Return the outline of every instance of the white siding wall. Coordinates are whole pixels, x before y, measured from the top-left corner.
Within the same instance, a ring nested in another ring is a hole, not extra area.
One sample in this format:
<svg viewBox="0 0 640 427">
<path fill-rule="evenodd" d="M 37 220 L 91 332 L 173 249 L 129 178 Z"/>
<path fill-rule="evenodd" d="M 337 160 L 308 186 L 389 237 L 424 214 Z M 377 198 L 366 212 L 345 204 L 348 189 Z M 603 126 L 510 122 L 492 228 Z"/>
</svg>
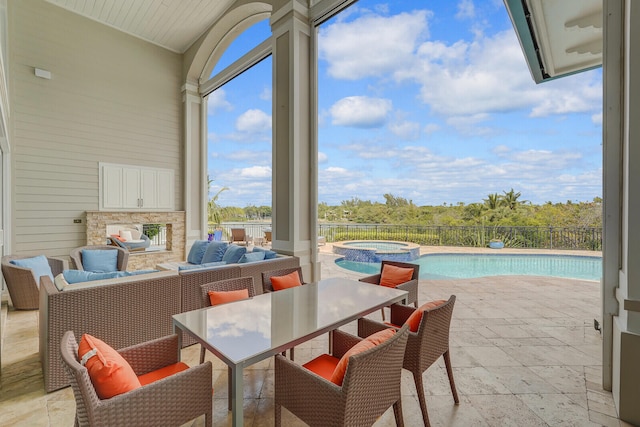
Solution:
<svg viewBox="0 0 640 427">
<path fill-rule="evenodd" d="M 98 161 L 175 169 L 176 210 L 182 209 L 181 88 L 182 57 L 39 0 L 9 0 L 10 79 L 11 123 L 13 151 L 13 253 L 44 253 L 50 255 L 68 255 L 70 249 L 86 243 L 85 211 L 98 209 Z M 51 81 L 34 76 L 34 66 L 52 72 Z M 82 224 L 73 224 L 75 218 L 82 218 Z"/>
</svg>

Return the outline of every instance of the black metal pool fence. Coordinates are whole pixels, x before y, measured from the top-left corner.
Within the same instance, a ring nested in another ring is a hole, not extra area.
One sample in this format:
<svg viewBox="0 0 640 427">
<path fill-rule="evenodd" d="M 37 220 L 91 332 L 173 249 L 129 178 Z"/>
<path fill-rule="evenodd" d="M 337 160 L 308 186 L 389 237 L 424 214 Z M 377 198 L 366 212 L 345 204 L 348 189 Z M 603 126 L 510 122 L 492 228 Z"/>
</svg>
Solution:
<svg viewBox="0 0 640 427">
<path fill-rule="evenodd" d="M 503 242 L 505 247 L 518 248 L 564 249 L 602 251 L 602 228 L 586 227 L 558 227 L 502 226 L 438 226 L 404 225 L 356 224 L 318 224 L 318 235 L 325 237 L 327 242 L 333 242 L 351 240 L 387 240 L 413 242 L 420 245 L 437 246 L 488 247 L 491 240 L 498 240 Z"/>
<path fill-rule="evenodd" d="M 328 243 L 350 240 L 387 240 L 416 243 L 420 245 L 439 246 L 488 247 L 491 239 L 503 241 L 505 247 L 518 248 L 564 249 L 602 251 L 602 227 L 551 227 L 499 226 L 452 226 L 365 224 L 323 223 L 318 226 L 318 236 L 323 236 Z M 252 240 L 256 242 L 255 238 L 264 238 L 264 230 L 271 230 L 271 222 L 226 222 L 221 225 L 225 241 L 231 237 L 230 228 L 244 228 Z M 212 233 L 215 227 L 210 223 L 208 232 Z"/>
</svg>

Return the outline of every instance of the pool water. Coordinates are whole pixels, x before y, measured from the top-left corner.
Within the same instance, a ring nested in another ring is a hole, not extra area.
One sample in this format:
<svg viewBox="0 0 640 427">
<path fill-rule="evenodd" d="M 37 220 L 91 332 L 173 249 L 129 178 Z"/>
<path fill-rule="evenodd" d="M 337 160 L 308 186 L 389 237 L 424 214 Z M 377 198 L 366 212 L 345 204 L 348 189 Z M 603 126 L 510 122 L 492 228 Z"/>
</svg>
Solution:
<svg viewBox="0 0 640 427">
<path fill-rule="evenodd" d="M 444 280 L 459 279 L 504 275 L 525 275 L 569 278 L 599 281 L 602 275 L 602 257 L 592 256 L 546 255 L 482 254 L 430 254 L 424 255 L 411 262 L 420 265 L 420 279 Z M 369 274 L 375 274 L 380 272 L 380 263 L 368 263 L 347 261 L 342 258 L 335 261 L 337 265 L 348 270 Z"/>
</svg>

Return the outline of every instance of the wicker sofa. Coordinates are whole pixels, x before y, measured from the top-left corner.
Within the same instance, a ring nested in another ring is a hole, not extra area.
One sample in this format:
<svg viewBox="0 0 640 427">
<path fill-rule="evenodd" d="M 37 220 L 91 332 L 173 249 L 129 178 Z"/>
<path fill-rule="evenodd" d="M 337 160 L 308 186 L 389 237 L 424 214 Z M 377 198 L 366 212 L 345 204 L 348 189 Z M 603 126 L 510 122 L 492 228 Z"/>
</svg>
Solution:
<svg viewBox="0 0 640 427">
<path fill-rule="evenodd" d="M 60 292 L 49 277 L 41 277 L 39 309 L 39 352 L 44 376 L 45 390 L 49 392 L 67 386 L 68 381 L 60 360 L 60 342 L 65 331 L 73 331 L 78 338 L 85 332 L 99 337 L 118 349 L 172 334 L 172 315 L 181 313 L 181 281 L 177 272 L 158 272 L 146 274 L 84 283 L 70 286 Z"/>
<path fill-rule="evenodd" d="M 253 278 L 256 295 L 262 292 L 261 275 L 263 271 L 299 266 L 299 258 L 290 256 L 279 256 L 276 258 L 257 262 L 178 271 L 167 271 L 74 284 L 60 291 L 48 277 L 41 279 L 39 323 L 40 357 L 44 374 L 45 390 L 49 392 L 67 386 L 68 382 L 59 359 L 60 340 L 66 330 L 72 330 L 78 339 L 85 332 L 97 336 L 117 349 L 173 334 L 172 315 L 202 307 L 201 285 L 221 280 L 248 276 Z M 182 345 L 186 346 L 196 343 L 192 338 L 184 335 Z"/>
</svg>

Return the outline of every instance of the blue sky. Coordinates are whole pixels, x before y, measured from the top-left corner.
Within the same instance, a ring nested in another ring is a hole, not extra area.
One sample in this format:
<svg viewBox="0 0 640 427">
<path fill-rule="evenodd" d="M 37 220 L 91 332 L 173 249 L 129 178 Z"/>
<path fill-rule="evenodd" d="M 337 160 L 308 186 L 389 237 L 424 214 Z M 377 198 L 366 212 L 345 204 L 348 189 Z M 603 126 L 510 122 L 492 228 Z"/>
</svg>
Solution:
<svg viewBox="0 0 640 427">
<path fill-rule="evenodd" d="M 514 190 L 522 192 L 522 199 L 535 203 L 577 201 L 589 201 L 602 195 L 602 71 L 598 69 L 538 85 L 533 82 L 502 0 L 445 2 L 361 0 L 319 28 L 319 201 L 334 205 L 353 198 L 383 202 L 385 192 L 411 200 L 419 206 L 479 202 L 490 193 Z M 221 206 L 271 205 L 271 61 L 270 57 L 208 97 L 209 175 L 214 180 L 210 194 L 214 194 L 223 186 L 230 188 L 217 199 Z M 213 74 L 263 40 L 269 30 L 266 20 L 240 36 L 221 60 Z"/>
</svg>

